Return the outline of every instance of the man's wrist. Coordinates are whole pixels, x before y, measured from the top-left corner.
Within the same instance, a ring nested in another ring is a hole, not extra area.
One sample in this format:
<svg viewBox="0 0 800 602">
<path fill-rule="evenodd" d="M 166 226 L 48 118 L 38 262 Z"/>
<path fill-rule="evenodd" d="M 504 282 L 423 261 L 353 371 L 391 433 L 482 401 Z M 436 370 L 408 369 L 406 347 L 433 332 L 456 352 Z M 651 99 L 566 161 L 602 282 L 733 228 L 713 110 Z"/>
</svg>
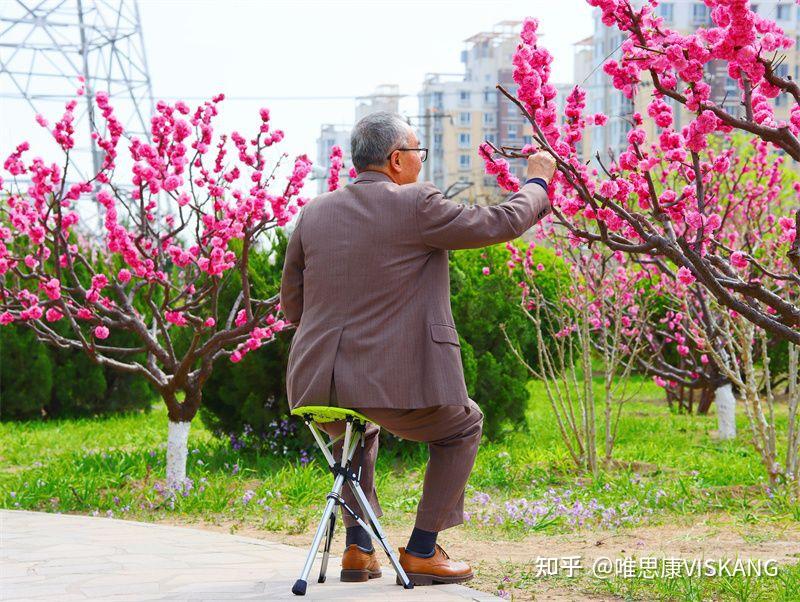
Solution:
<svg viewBox="0 0 800 602">
<path fill-rule="evenodd" d="M 539 185 L 544 188 L 545 192 L 549 192 L 548 185 L 547 181 L 543 178 L 539 177 L 534 177 L 526 180 L 524 184 L 535 183 Z"/>
</svg>

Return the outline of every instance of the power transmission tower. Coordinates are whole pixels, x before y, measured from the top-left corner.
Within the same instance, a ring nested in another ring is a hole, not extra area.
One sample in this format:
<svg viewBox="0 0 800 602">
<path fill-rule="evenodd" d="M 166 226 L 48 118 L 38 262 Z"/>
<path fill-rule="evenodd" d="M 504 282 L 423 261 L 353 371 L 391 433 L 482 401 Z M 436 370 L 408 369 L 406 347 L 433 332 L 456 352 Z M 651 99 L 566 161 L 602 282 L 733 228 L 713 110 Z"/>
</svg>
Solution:
<svg viewBox="0 0 800 602">
<path fill-rule="evenodd" d="M 7 108 L 18 104 L 31 108 L 29 113 L 14 106 L 18 120 L 30 116 L 30 129 L 37 128 L 34 118 L 37 113 L 44 115 L 51 124 L 62 116 L 64 103 L 78 97 L 74 120 L 75 146 L 69 155 L 76 172 L 67 176 L 70 181 L 89 178 L 102 167 L 102 153 L 91 136 L 93 122 L 101 135 L 106 135 L 104 119 L 95 120 L 94 93 L 100 90 L 108 92 L 115 114 L 125 128 L 124 137 L 150 141 L 149 120 L 153 110 L 153 99 L 137 0 L 1 0 L 0 5 L 0 97 Z M 79 76 L 85 78 L 86 92 L 84 98 L 78 98 Z M 127 145 L 120 140 L 120 150 Z"/>
</svg>

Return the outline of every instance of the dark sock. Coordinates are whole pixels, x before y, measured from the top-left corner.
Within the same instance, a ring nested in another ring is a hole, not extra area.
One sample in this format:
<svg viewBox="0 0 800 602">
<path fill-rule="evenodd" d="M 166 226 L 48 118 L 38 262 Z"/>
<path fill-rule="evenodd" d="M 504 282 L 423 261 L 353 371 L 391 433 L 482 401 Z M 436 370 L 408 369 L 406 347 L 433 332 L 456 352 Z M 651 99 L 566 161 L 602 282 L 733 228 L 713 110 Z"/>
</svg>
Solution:
<svg viewBox="0 0 800 602">
<path fill-rule="evenodd" d="M 435 552 L 435 546 L 438 533 L 424 530 L 415 527 L 413 530 L 406 548 L 406 552 L 421 558 L 428 558 L 433 556 Z"/>
<path fill-rule="evenodd" d="M 375 551 L 370 536 L 364 528 L 359 525 L 346 528 L 346 547 L 348 547 L 352 544 L 356 543 L 362 551 L 369 552 Z"/>
</svg>

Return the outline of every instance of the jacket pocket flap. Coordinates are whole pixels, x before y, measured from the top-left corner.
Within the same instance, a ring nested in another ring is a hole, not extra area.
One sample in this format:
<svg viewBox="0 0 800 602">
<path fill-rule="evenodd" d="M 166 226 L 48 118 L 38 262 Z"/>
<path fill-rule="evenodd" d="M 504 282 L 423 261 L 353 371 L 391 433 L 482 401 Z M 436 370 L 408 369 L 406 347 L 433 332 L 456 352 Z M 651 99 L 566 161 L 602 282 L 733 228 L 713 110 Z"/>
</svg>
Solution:
<svg viewBox="0 0 800 602">
<path fill-rule="evenodd" d="M 460 346 L 457 330 L 452 326 L 445 324 L 441 324 L 431 323 L 430 326 L 432 339 L 437 342 L 445 342 Z"/>
</svg>

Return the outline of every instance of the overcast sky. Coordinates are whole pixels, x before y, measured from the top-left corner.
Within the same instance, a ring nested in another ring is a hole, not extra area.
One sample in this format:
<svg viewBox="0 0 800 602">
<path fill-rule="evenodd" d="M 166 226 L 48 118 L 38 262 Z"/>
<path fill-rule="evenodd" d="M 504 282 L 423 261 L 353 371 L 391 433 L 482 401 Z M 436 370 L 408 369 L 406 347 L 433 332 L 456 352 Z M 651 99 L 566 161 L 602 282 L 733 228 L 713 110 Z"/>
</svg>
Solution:
<svg viewBox="0 0 800 602">
<path fill-rule="evenodd" d="M 402 94 L 416 94 L 426 72 L 463 72 L 460 56 L 464 39 L 503 20 L 520 20 L 529 15 L 541 19 L 542 42 L 555 54 L 554 76 L 559 83 L 572 81 L 573 43 L 591 34 L 591 9 L 584 0 L 404 1 L 291 1 L 277 2 L 233 0 L 138 0 L 154 97 L 174 100 L 185 97 L 191 106 L 222 91 L 230 98 L 222 104 L 219 123 L 225 130 L 238 129 L 248 136 L 258 124 L 258 107 L 270 107 L 274 126 L 286 132 L 284 149 L 293 154 L 305 152 L 315 161 L 315 142 L 322 123 L 352 124 L 356 96 L 368 94 L 379 84 L 398 84 Z M 31 114 L 26 119 L 7 109 L 0 125 L 0 149 L 4 157 L 12 145 L 37 128 Z M 401 112 L 417 113 L 416 99 L 410 96 L 401 102 Z M 51 124 L 61 113 L 49 115 Z"/>
</svg>

